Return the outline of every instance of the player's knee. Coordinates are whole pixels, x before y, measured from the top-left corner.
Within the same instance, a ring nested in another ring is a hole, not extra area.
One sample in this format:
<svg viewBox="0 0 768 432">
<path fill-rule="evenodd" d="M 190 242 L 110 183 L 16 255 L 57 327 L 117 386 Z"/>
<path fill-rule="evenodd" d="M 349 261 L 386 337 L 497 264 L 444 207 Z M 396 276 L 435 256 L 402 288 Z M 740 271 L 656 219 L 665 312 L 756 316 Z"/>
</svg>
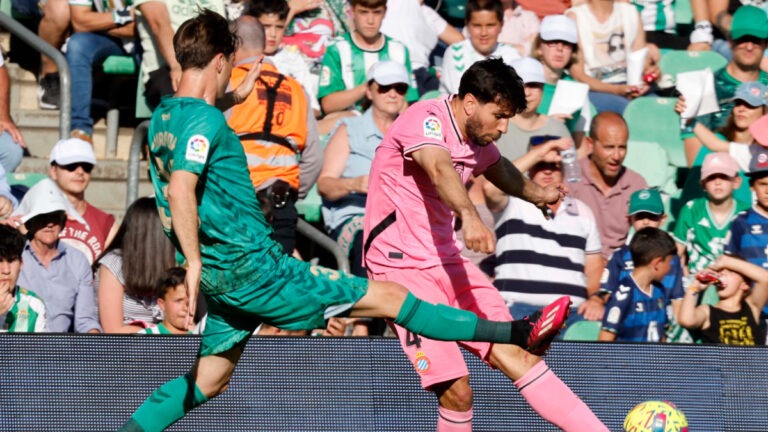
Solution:
<svg viewBox="0 0 768 432">
<path fill-rule="evenodd" d="M 465 376 L 456 380 L 435 385 L 432 389 L 438 397 L 439 403 L 441 406 L 450 410 L 462 412 L 470 410 L 473 405 L 473 392 L 469 382 L 469 377 Z"/>
</svg>

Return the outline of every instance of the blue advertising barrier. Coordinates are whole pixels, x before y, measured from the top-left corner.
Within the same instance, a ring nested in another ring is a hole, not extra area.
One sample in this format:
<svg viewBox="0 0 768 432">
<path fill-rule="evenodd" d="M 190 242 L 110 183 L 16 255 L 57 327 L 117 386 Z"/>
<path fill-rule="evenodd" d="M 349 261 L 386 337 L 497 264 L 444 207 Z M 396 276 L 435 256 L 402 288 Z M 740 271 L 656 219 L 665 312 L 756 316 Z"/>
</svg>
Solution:
<svg viewBox="0 0 768 432">
<path fill-rule="evenodd" d="M 196 409 L 169 430 L 181 431 L 433 431 L 436 423 L 436 398 L 421 389 L 418 377 L 394 339 L 369 338 L 296 338 L 262 337 L 250 339 L 227 393 Z M 199 345 L 199 337 L 90 335 L 2 334 L 0 338 L 0 431 L 115 431 L 157 386 L 189 370 Z M 551 368 L 575 391 L 614 432 L 620 430 L 624 416 L 636 404 L 646 399 L 673 400 L 688 418 L 691 431 L 768 431 L 768 350 L 764 347 L 744 348 L 716 346 L 563 342 L 554 344 L 546 359 Z M 533 412 L 508 379 L 467 353 L 475 399 L 474 431 L 557 431 Z"/>
</svg>

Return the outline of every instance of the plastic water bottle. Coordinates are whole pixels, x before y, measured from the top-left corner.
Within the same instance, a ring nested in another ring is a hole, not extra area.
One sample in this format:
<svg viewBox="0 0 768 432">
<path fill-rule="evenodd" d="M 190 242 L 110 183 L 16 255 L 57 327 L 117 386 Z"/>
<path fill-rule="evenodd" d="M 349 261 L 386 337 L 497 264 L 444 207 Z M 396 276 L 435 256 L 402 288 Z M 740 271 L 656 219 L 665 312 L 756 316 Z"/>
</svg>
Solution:
<svg viewBox="0 0 768 432">
<path fill-rule="evenodd" d="M 565 150 L 561 151 L 561 163 L 563 175 L 566 182 L 573 183 L 579 182 L 581 179 L 581 174 L 580 167 L 577 160 L 576 150 L 575 146 L 572 146 Z"/>
</svg>

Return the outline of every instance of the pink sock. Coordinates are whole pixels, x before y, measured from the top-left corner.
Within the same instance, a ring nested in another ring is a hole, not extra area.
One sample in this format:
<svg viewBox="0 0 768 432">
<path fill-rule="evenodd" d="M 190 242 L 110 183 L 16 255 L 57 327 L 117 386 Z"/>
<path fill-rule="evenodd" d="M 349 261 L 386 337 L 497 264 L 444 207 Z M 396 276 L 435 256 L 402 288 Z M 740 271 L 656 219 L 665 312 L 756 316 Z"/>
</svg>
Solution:
<svg viewBox="0 0 768 432">
<path fill-rule="evenodd" d="M 567 432 L 572 431 L 608 431 L 607 427 L 594 415 L 588 406 L 563 383 L 549 368 L 543 360 L 531 368 L 526 374 L 515 382 L 522 395 L 536 412 L 542 417 Z"/>
<path fill-rule="evenodd" d="M 473 413 L 472 409 L 464 412 L 452 411 L 440 406 L 439 409 L 439 413 L 437 425 L 437 432 L 472 432 L 472 423 Z"/>
</svg>

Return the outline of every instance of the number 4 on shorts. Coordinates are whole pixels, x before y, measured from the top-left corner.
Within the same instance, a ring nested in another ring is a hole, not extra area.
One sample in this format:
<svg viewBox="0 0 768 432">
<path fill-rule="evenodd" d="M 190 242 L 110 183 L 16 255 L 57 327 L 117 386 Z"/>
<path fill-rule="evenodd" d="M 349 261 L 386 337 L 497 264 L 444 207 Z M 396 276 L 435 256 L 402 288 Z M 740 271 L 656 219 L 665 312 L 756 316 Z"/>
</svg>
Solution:
<svg viewBox="0 0 768 432">
<path fill-rule="evenodd" d="M 421 346 L 421 339 L 419 335 L 415 333 L 408 331 L 406 335 L 406 346 L 414 346 L 414 345 L 418 348 L 422 347 Z"/>
</svg>

